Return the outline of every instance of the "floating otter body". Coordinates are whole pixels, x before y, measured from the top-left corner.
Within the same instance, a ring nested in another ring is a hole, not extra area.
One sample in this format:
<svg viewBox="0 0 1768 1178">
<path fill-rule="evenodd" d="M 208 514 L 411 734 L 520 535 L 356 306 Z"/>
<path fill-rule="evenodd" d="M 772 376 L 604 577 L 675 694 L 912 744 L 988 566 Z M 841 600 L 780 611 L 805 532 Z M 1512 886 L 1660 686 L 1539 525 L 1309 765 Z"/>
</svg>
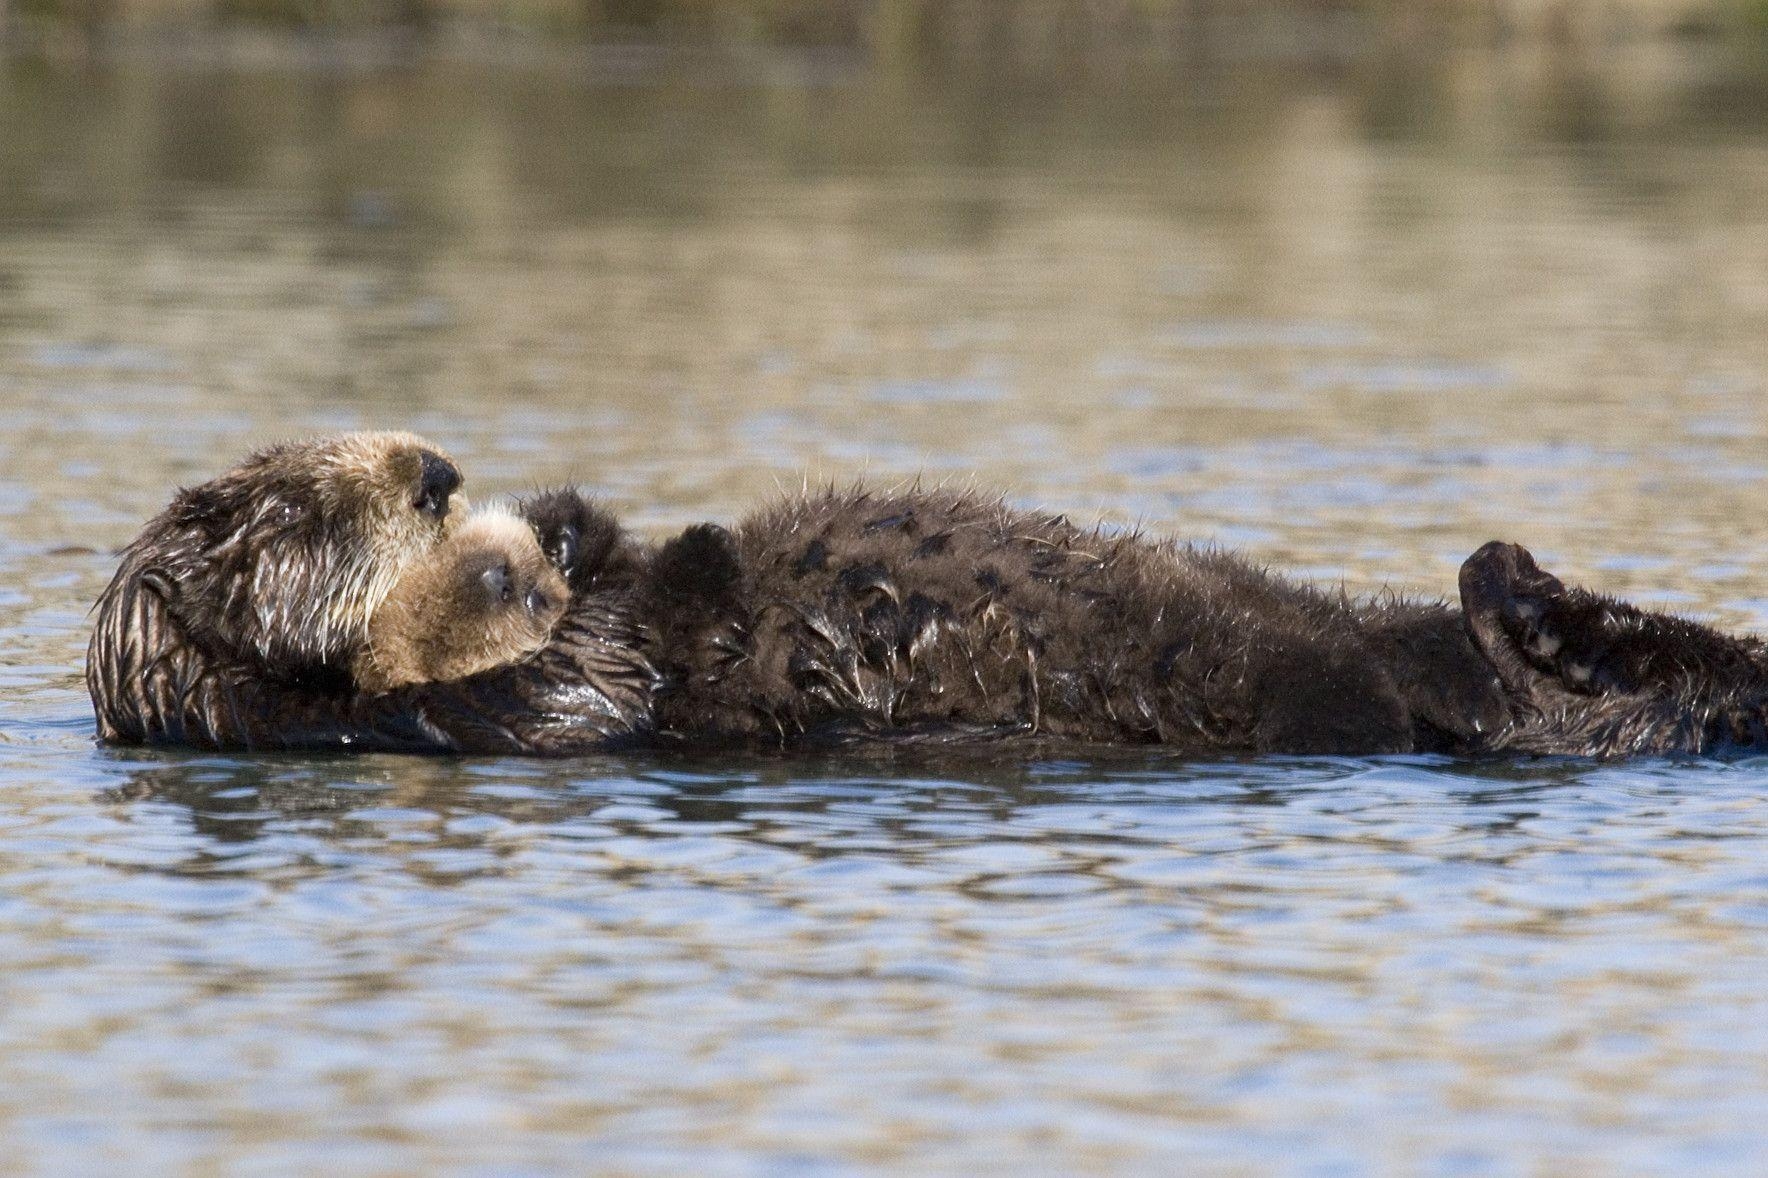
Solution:
<svg viewBox="0 0 1768 1178">
<path fill-rule="evenodd" d="M 1487 544 L 1461 570 L 1462 607 L 1388 597 L 1358 601 L 1288 581 L 1229 553 L 1076 527 L 1063 518 L 1012 510 L 995 500 L 949 492 L 851 490 L 789 500 L 726 529 L 700 524 L 637 559 L 611 544 L 630 606 L 639 614 L 646 658 L 664 677 L 654 705 L 656 732 L 674 740 L 791 745 L 829 740 L 968 741 L 1039 736 L 1061 741 L 1157 743 L 1189 752 L 1552 754 L 1612 756 L 1768 747 L 1768 646 L 1561 584 L 1515 545 Z M 545 542 L 553 518 L 588 509 L 559 494 L 529 514 Z"/>
<path fill-rule="evenodd" d="M 87 676 L 104 740 L 244 748 L 330 748 L 567 754 L 629 741 L 795 744 L 848 740 L 949 741 L 1016 739 L 1160 743 L 1186 752 L 1700 752 L 1727 742 L 1763 743 L 1768 677 L 1760 644 L 1564 587 L 1510 546 L 1487 546 L 1462 569 L 1463 608 L 1390 598 L 1356 601 L 1284 580 L 1230 554 L 1098 531 L 968 494 L 850 490 L 786 501 L 726 529 L 702 524 L 655 548 L 630 539 L 606 513 L 568 491 L 528 500 L 520 509 L 569 587 L 570 603 L 544 646 L 525 660 L 452 680 L 365 691 L 352 674 L 368 647 L 372 616 L 411 567 L 442 552 L 457 473 L 441 452 L 407 435 L 362 435 L 264 451 L 213 482 L 185 492 L 133 542 L 99 605 Z"/>
<path fill-rule="evenodd" d="M 873 493 L 858 489 L 789 501 L 725 530 L 709 526 L 692 529 L 657 550 L 639 600 L 653 641 L 648 653 L 669 684 L 658 703 L 658 728 L 687 738 L 742 738 L 789 743 L 803 738 L 879 736 L 938 738 L 1033 735 L 1080 742 L 1157 743 L 1192 752 L 1382 752 L 1471 749 L 1489 740 L 1507 721 L 1499 680 L 1448 607 L 1391 599 L 1360 603 L 1280 579 L 1232 554 L 1074 526 L 1064 518 L 1014 510 L 991 498 L 945 491 Z"/>
<path fill-rule="evenodd" d="M 542 550 L 528 523 L 506 511 L 479 511 L 455 528 L 429 555 L 415 562 L 393 587 L 371 616 L 365 647 L 352 664 L 357 688 L 378 693 L 415 683 L 452 681 L 523 659 L 544 647 L 569 600 L 567 583 Z"/>
</svg>

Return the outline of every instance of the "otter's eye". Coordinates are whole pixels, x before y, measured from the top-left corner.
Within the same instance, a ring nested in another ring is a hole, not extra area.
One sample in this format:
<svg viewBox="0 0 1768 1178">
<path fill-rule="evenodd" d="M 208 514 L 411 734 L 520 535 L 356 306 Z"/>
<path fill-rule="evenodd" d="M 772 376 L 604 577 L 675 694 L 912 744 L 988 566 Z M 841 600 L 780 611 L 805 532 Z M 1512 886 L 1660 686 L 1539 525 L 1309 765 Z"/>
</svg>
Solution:
<svg viewBox="0 0 1768 1178">
<path fill-rule="evenodd" d="M 540 614 L 549 608 L 550 602 L 547 596 L 537 588 L 529 591 L 526 598 L 526 608 L 530 614 Z"/>
<path fill-rule="evenodd" d="M 511 585 L 510 570 L 507 562 L 500 561 L 484 570 L 481 574 L 480 581 L 493 601 L 506 602 L 511 598 Z"/>
<path fill-rule="evenodd" d="M 462 479 L 456 467 L 446 459 L 431 451 L 420 451 L 421 469 L 413 505 L 416 510 L 439 521 L 447 516 L 450 496 L 461 485 Z"/>
<path fill-rule="evenodd" d="M 301 518 L 302 512 L 300 507 L 292 503 L 283 502 L 276 508 L 275 516 L 277 523 L 285 527 L 293 524 Z"/>
</svg>

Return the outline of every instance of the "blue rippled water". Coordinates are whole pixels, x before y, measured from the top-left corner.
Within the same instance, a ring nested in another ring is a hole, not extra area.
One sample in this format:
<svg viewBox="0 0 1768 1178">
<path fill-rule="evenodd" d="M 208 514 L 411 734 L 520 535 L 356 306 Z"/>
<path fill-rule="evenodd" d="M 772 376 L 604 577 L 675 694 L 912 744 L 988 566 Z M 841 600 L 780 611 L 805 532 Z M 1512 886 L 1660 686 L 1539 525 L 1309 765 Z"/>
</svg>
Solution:
<svg viewBox="0 0 1768 1178">
<path fill-rule="evenodd" d="M 1195 764 L 1139 750 L 1031 757 L 605 757 L 564 762 L 229 756 L 96 748 L 80 679 L 86 613 L 126 539 L 172 492 L 279 434 L 393 424 L 431 433 L 460 459 L 476 498 L 573 477 L 647 531 L 724 517 L 804 479 L 973 478 L 1026 502 L 1226 543 L 1354 591 L 1448 592 L 1460 558 L 1494 534 L 1522 540 L 1567 575 L 1733 626 L 1767 624 L 1768 538 L 1760 497 L 1768 343 L 1768 125 L 1718 100 L 1757 76 L 1710 48 L 1679 46 L 1574 64 L 1492 52 L 1424 67 L 1092 80 L 849 77 L 808 89 L 787 70 L 724 81 L 439 61 L 364 73 L 127 60 L 86 71 L 0 69 L 0 1132 L 0 1170 L 41 1173 L 1066 1172 L 1500 1175 L 1761 1172 L 1768 1143 L 1768 766 L 1759 761 L 1232 760 Z"/>
</svg>

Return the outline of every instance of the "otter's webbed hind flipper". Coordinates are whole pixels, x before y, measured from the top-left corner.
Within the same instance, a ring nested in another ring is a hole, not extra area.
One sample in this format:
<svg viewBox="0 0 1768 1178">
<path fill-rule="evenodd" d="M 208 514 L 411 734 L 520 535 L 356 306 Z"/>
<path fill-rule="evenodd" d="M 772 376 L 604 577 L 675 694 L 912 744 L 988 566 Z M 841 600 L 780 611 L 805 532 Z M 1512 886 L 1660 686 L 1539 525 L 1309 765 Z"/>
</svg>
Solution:
<svg viewBox="0 0 1768 1178">
<path fill-rule="evenodd" d="M 1553 680 L 1564 691 L 1587 695 L 1659 690 L 1725 692 L 1768 688 L 1768 658 L 1760 641 L 1727 635 L 1687 619 L 1650 611 L 1576 587 L 1569 587 L 1539 567 L 1527 550 L 1517 545 L 1492 541 L 1463 563 L 1460 580 L 1465 618 L 1475 640 L 1512 688 L 1540 690 L 1539 679 Z"/>
<path fill-rule="evenodd" d="M 1704 751 L 1718 745 L 1768 745 L 1762 718 L 1768 705 L 1768 652 L 1757 639 L 1732 637 L 1690 620 L 1645 610 L 1565 583 L 1539 567 L 1526 548 L 1491 541 L 1462 564 L 1460 585 L 1465 623 L 1471 638 L 1503 680 L 1508 697 L 1527 712 L 1512 735 L 1511 746 L 1536 751 L 1605 755 L 1641 752 Z"/>
</svg>

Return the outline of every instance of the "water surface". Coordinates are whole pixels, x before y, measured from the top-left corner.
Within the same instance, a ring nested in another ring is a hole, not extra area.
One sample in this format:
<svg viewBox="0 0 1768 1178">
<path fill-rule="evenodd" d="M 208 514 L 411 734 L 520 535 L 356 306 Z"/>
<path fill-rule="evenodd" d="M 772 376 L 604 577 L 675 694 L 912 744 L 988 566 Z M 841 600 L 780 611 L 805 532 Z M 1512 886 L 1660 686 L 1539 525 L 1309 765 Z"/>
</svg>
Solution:
<svg viewBox="0 0 1768 1178">
<path fill-rule="evenodd" d="M 574 478 L 648 531 L 722 517 L 805 479 L 973 479 L 1025 502 L 1225 543 L 1351 591 L 1448 592 L 1461 557 L 1493 535 L 1524 540 L 1561 573 L 1732 626 L 1768 625 L 1763 374 L 1768 372 L 1768 70 L 1719 45 L 1577 57 L 1511 52 L 1078 77 L 956 76 L 772 58 L 678 69 L 664 56 L 488 64 L 444 58 L 398 71 L 135 56 L 81 70 L 13 64 L 0 71 L 0 1124 L 9 1166 L 45 1172 L 836 1171 L 1076 1171 L 1496 1174 L 1758 1171 L 1768 1144 L 1768 767 L 1758 762 L 1273 760 L 1183 764 L 1161 756 L 525 761 L 223 756 L 95 749 L 80 677 L 86 610 L 143 518 L 256 443 L 294 432 L 401 425 L 446 444 L 481 497 Z"/>
</svg>

